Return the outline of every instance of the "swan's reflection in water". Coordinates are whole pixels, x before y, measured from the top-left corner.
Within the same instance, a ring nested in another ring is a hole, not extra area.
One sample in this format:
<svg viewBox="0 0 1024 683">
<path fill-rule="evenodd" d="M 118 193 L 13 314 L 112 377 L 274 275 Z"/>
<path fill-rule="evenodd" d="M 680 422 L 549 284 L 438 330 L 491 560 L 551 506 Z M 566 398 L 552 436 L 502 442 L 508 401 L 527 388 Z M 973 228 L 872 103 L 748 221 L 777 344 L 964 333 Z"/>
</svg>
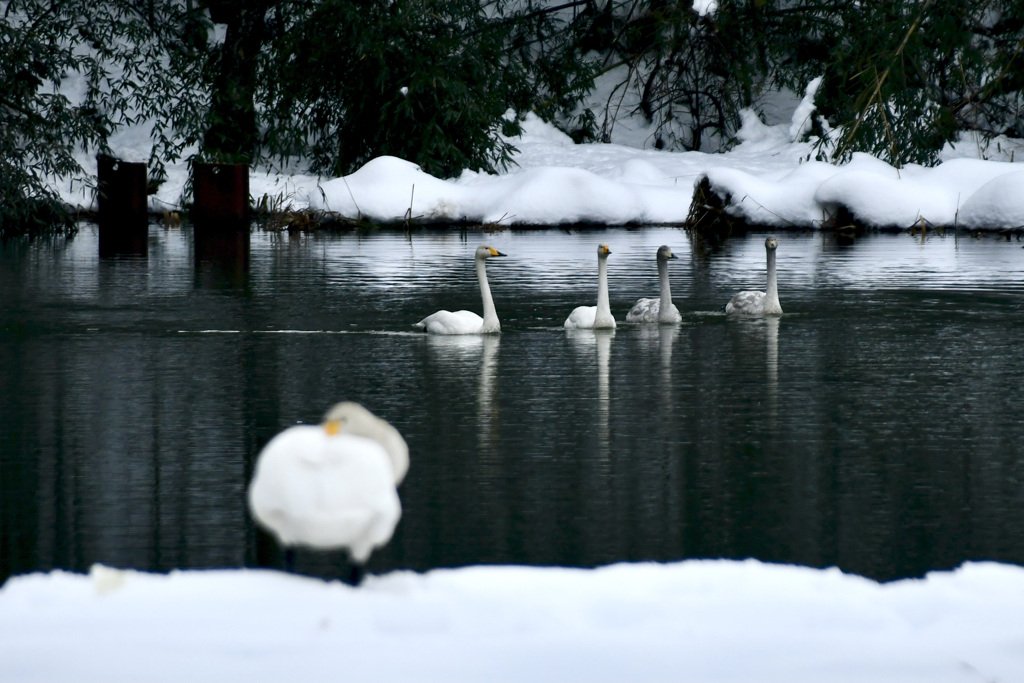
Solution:
<svg viewBox="0 0 1024 683">
<path fill-rule="evenodd" d="M 647 389 L 646 410 L 631 428 L 634 437 L 627 444 L 628 451 L 643 458 L 643 495 L 634 504 L 645 511 L 642 523 L 633 530 L 635 534 L 657 534 L 659 529 L 681 529 L 683 525 L 680 511 L 684 509 L 684 487 L 678 484 L 683 481 L 686 464 L 686 447 L 677 426 L 685 423 L 691 416 L 678 413 L 679 397 L 686 380 L 686 373 L 675 372 L 675 366 L 688 360 L 683 353 L 681 358 L 674 358 L 674 348 L 687 326 L 680 324 L 645 325 L 637 330 L 638 359 L 642 364 L 641 372 Z M 642 444 L 642 451 L 637 450 L 636 443 Z"/>
<path fill-rule="evenodd" d="M 675 403 L 673 399 L 673 384 L 672 361 L 673 348 L 676 340 L 680 334 L 680 324 L 660 324 L 658 328 L 658 338 L 660 367 L 659 388 L 662 424 L 671 424 L 674 420 L 672 413 Z"/>
<path fill-rule="evenodd" d="M 780 316 L 768 316 L 765 321 L 766 327 L 765 331 L 766 341 L 766 365 L 769 412 L 771 427 L 775 429 L 778 411 L 778 339 L 780 320 Z"/>
<path fill-rule="evenodd" d="M 500 423 L 497 405 L 494 399 L 497 374 L 497 359 L 501 336 L 495 334 L 481 335 L 430 335 L 428 337 L 428 347 L 432 356 L 442 364 L 453 368 L 458 367 L 461 374 L 476 375 L 478 383 L 477 404 L 477 432 L 481 451 L 487 455 L 492 455 L 499 431 Z"/>
<path fill-rule="evenodd" d="M 763 401 L 766 409 L 764 414 L 770 429 L 774 430 L 777 426 L 779 393 L 779 363 L 778 340 L 781 317 L 777 316 L 740 318 L 729 322 L 738 336 L 737 340 L 740 345 L 737 349 L 738 356 L 742 358 L 746 367 L 745 372 L 749 374 L 749 381 L 756 383 L 759 388 L 764 387 L 757 402 Z"/>
<path fill-rule="evenodd" d="M 446 447 L 444 472 L 437 483 L 438 495 L 465 499 L 469 490 L 478 502 L 477 512 L 486 520 L 486 531 L 481 531 L 476 522 L 465 519 L 460 508 L 453 506 L 448 514 L 440 517 L 440 525 L 469 534 L 483 533 L 490 549 L 485 557 L 506 558 L 512 551 L 509 544 L 514 540 L 511 515 L 515 508 L 510 498 L 511 465 L 503 455 L 500 437 L 501 429 L 500 400 L 497 396 L 500 335 L 431 335 L 426 344 L 431 366 L 445 378 L 446 389 L 435 394 L 435 400 L 445 402 L 440 415 L 446 419 L 434 427 L 439 430 L 439 439 Z"/>
<path fill-rule="evenodd" d="M 583 513 L 586 519 L 607 519 L 615 510 L 613 465 L 611 456 L 610 393 L 610 369 L 611 345 L 615 335 L 615 329 L 579 329 L 566 331 L 567 340 L 584 367 L 596 365 L 596 372 L 582 374 L 597 378 L 595 419 L 590 433 L 579 437 L 594 445 L 592 450 L 588 448 L 578 470 L 579 484 L 583 493 L 582 499 Z M 597 544 L 597 539 L 588 538 L 586 542 Z"/>
<path fill-rule="evenodd" d="M 497 380 L 497 358 L 500 342 L 500 335 L 485 335 L 482 340 L 482 353 L 479 371 L 478 416 L 480 426 L 479 435 L 481 449 L 490 455 L 498 439 L 500 420 L 498 405 L 495 401 L 495 392 Z"/>
<path fill-rule="evenodd" d="M 598 416 L 599 444 L 606 457 L 609 446 L 609 437 L 610 433 L 609 416 L 610 411 L 609 382 L 611 341 L 614 336 L 614 330 L 605 329 L 593 331 L 596 343 L 596 354 L 598 374 Z"/>
<path fill-rule="evenodd" d="M 646 325 L 638 326 L 638 335 L 642 346 L 652 350 L 657 346 L 658 350 L 660 367 L 664 372 L 671 369 L 673 346 L 680 333 L 680 324 L 660 324 L 658 325 Z"/>
<path fill-rule="evenodd" d="M 597 437 L 599 459 L 603 462 L 607 461 L 609 453 L 610 427 L 610 364 L 611 342 L 615 335 L 615 329 L 572 329 L 566 331 L 566 336 L 578 354 L 585 356 L 592 355 L 596 362 L 597 390 L 597 418 L 594 432 Z"/>
</svg>

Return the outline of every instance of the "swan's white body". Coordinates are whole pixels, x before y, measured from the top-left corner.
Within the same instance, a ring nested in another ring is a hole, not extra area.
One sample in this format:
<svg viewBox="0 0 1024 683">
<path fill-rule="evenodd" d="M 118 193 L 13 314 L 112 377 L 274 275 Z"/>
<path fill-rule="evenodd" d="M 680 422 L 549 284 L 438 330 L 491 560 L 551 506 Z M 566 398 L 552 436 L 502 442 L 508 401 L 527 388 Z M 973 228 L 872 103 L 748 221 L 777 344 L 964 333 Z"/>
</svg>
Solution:
<svg viewBox="0 0 1024 683">
<path fill-rule="evenodd" d="M 363 564 L 374 549 L 388 542 L 401 516 L 401 504 L 395 488 L 396 468 L 386 447 L 373 438 L 345 432 L 350 423 L 329 420 L 320 425 L 299 425 L 285 430 L 270 440 L 258 456 L 248 494 L 250 510 L 258 523 L 274 535 L 282 545 L 308 547 L 318 549 L 347 549 L 354 563 Z"/>
<path fill-rule="evenodd" d="M 660 298 L 642 298 L 637 301 L 627 314 L 626 321 L 630 323 L 676 323 L 681 322 L 682 318 L 676 306 L 672 303 L 668 269 L 668 261 L 677 258 L 667 245 L 662 245 L 657 252 L 657 258 L 660 288 Z"/>
<path fill-rule="evenodd" d="M 727 314 L 742 316 L 756 316 L 779 315 L 783 313 L 778 295 L 776 268 L 776 256 L 777 242 L 774 237 L 768 237 L 765 242 L 767 262 L 767 284 L 765 292 L 755 291 L 742 291 L 733 296 L 731 300 L 726 304 L 725 310 Z"/>
<path fill-rule="evenodd" d="M 570 329 L 607 329 L 616 327 L 616 322 L 611 312 L 607 279 L 607 258 L 611 253 L 607 245 L 598 245 L 598 294 L 596 306 L 579 306 L 572 311 L 564 323 L 564 327 Z"/>
<path fill-rule="evenodd" d="M 445 310 L 439 311 L 426 317 L 413 326 L 433 334 L 457 335 L 472 334 L 487 334 L 500 332 L 500 323 L 496 313 L 486 274 L 485 262 L 488 258 L 506 255 L 489 246 L 479 246 L 475 254 L 475 264 L 482 298 L 484 315 L 480 316 L 474 312 L 463 310 L 453 312 Z"/>
</svg>

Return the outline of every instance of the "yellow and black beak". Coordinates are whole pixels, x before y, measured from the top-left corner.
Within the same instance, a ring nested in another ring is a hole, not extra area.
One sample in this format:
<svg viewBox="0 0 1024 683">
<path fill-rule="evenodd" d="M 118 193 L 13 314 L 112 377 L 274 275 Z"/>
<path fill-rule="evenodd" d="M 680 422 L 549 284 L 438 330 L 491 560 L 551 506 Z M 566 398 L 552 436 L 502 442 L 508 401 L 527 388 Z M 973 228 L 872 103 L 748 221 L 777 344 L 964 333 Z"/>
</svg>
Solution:
<svg viewBox="0 0 1024 683">
<path fill-rule="evenodd" d="M 508 255 L 503 253 L 502 253 L 497 250 L 493 248 L 489 248 L 490 256 L 493 257 L 504 257 Z"/>
<path fill-rule="evenodd" d="M 324 423 L 324 428 L 328 435 L 329 436 L 337 436 L 341 431 L 342 427 L 342 423 L 337 420 L 332 420 Z"/>
</svg>

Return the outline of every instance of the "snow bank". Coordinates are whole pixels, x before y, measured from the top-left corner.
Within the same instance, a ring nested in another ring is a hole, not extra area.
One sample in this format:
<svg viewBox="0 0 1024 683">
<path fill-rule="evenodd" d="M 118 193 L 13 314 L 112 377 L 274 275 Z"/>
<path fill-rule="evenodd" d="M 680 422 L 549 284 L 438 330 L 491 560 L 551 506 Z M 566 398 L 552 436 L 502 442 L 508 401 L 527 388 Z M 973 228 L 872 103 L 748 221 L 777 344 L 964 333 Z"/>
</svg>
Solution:
<svg viewBox="0 0 1024 683">
<path fill-rule="evenodd" d="M 996 229 L 1024 227 L 1022 167 L 1014 163 L 954 157 L 933 168 L 910 165 L 899 170 L 867 154 L 855 154 L 849 163 L 838 165 L 808 160 L 812 143 L 800 141 L 808 132 L 818 78 L 810 84 L 789 125 L 767 126 L 752 112 L 745 112 L 737 148 L 726 154 L 672 153 L 607 144 L 574 145 L 568 137 L 534 117 L 526 118 L 524 136 L 513 141 L 520 150 L 519 166 L 497 175 L 466 172 L 455 180 L 440 180 L 397 158 L 377 158 L 349 177 L 324 182 L 322 200 L 313 197 L 309 206 L 345 217 L 391 222 L 411 217 L 426 220 L 558 225 L 566 223 L 633 224 L 682 224 L 688 217 L 695 184 L 706 176 L 717 195 L 728 198 L 726 212 L 749 223 L 785 228 L 820 227 L 843 210 L 867 226 L 909 228 L 923 221 L 938 226 Z"/>
<path fill-rule="evenodd" d="M 349 680 L 398 681 L 743 681 L 799 683 L 886 681 L 933 683 L 986 680 L 1021 680 L 1024 675 L 1024 568 L 987 563 L 967 564 L 956 570 L 883 585 L 838 571 L 766 564 L 751 560 L 612 565 L 594 570 L 495 566 L 370 576 L 360 588 L 265 570 L 177 571 L 160 575 L 95 567 L 89 577 L 57 571 L 12 578 L 0 591 L 0 654 L 4 681 L 320 681 Z"/>
<path fill-rule="evenodd" d="M 1024 184 L 1019 167 L 1009 163 L 960 158 L 951 160 L 934 167 L 908 166 L 899 170 L 869 155 L 855 154 L 849 163 L 839 166 L 809 161 L 793 172 L 774 177 L 768 173 L 759 176 L 730 169 L 712 169 L 707 175 L 713 189 L 722 197 L 730 196 L 726 209 L 729 214 L 752 223 L 782 227 L 820 226 L 844 208 L 859 222 L 868 226 L 909 228 L 923 221 L 936 226 L 998 229 L 1024 227 L 1024 213 L 1020 199 Z"/>
<path fill-rule="evenodd" d="M 531 114 L 525 115 L 522 135 L 509 141 L 518 149 L 514 166 L 497 175 L 468 171 L 453 179 L 433 177 L 407 161 L 391 157 L 376 158 L 344 178 L 319 179 L 296 167 L 281 172 L 257 167 L 249 177 L 253 202 L 265 202 L 274 210 L 322 210 L 346 219 L 383 222 L 424 221 L 554 225 L 580 223 L 607 224 L 682 224 L 688 219 L 695 185 L 706 176 L 714 192 L 729 199 L 725 210 L 740 220 L 783 228 L 820 227 L 843 209 L 868 226 L 909 228 L 923 220 L 936 225 L 996 229 L 1024 227 L 1020 165 L 1011 162 L 1023 141 L 1000 138 L 984 149 L 984 153 L 1007 161 L 982 161 L 980 141 L 966 134 L 943 154 L 945 162 L 934 168 L 911 166 L 898 170 L 868 155 L 858 154 L 844 166 L 815 162 L 812 142 L 807 140 L 819 78 L 810 82 L 788 122 L 767 126 L 754 111 L 743 111 L 737 146 L 727 153 L 669 152 L 643 148 L 651 134 L 644 123 L 631 120 L 616 123 L 616 138 L 632 144 L 574 144 L 570 137 Z M 147 160 L 152 150 L 152 125 L 143 122 L 117 131 L 109 142 L 115 154 L 125 160 Z M 79 160 L 89 177 L 62 180 L 55 185 L 67 204 L 94 210 L 95 157 L 82 151 Z M 180 209 L 189 174 L 186 160 L 167 166 L 167 180 L 150 199 L 150 210 Z M 695 11 L 714 13 L 715 2 L 696 2 Z M 68 93 L 77 86 L 69 81 Z"/>
</svg>

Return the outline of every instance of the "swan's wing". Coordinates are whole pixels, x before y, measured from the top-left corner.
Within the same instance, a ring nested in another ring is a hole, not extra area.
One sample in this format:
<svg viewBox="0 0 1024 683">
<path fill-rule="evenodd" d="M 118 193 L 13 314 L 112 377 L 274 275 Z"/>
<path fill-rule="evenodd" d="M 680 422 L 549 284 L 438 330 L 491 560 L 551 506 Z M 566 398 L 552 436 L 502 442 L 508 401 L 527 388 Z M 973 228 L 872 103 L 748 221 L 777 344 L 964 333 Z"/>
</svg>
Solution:
<svg viewBox="0 0 1024 683">
<path fill-rule="evenodd" d="M 756 291 L 741 291 L 735 295 L 726 305 L 725 310 L 727 314 L 744 315 L 758 315 L 764 312 L 765 298 L 766 296 L 764 292 Z"/>
<path fill-rule="evenodd" d="M 454 335 L 461 334 L 473 334 L 480 333 L 483 327 L 483 320 L 478 314 L 464 310 L 453 312 L 442 310 L 428 316 L 414 326 L 425 330 L 429 333 Z"/>
<path fill-rule="evenodd" d="M 309 478 L 314 478 L 323 463 L 324 452 L 328 436 L 322 426 L 300 425 L 288 429 L 275 436 L 261 451 L 256 460 L 253 477 L 248 490 L 248 501 L 251 514 L 260 525 L 271 532 L 283 543 L 295 542 L 300 536 L 300 530 L 295 529 L 290 512 L 297 511 L 301 514 L 307 507 L 306 484 Z"/>
<path fill-rule="evenodd" d="M 331 466 L 322 472 L 318 484 L 322 487 L 318 511 L 321 537 L 319 547 L 347 547 L 355 562 L 364 563 L 373 549 L 382 546 L 389 540 L 401 516 L 401 504 L 395 489 L 394 471 L 389 454 L 377 441 L 358 436 L 342 434 L 332 438 L 328 448 L 328 456 Z"/>
<path fill-rule="evenodd" d="M 626 322 L 633 323 L 643 323 L 658 322 L 660 307 L 660 298 L 642 298 L 637 301 L 627 314 L 626 318 Z"/>
<path fill-rule="evenodd" d="M 597 306 L 579 306 L 571 312 L 564 324 L 564 328 L 575 329 L 589 329 L 593 328 L 596 320 Z"/>
<path fill-rule="evenodd" d="M 399 432 L 389 423 L 382 419 L 379 432 L 374 439 L 383 445 L 388 454 L 394 473 L 394 482 L 397 487 L 404 479 L 409 467 L 409 452 L 407 444 Z"/>
<path fill-rule="evenodd" d="M 675 322 L 677 323 L 682 321 L 682 317 L 676 305 L 672 303 L 670 310 L 670 322 Z"/>
</svg>

